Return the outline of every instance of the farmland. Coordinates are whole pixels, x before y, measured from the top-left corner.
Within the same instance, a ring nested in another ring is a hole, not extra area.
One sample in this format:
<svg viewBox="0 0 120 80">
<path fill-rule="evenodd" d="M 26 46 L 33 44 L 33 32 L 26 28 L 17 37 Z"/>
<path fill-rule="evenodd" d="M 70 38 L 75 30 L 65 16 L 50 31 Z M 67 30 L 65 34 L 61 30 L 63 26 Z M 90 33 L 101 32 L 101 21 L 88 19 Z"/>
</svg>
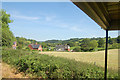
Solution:
<svg viewBox="0 0 120 80">
<path fill-rule="evenodd" d="M 40 52 L 40 54 L 45 54 L 54 56 L 59 57 L 64 57 L 70 59 L 74 59 L 74 60 L 83 62 L 88 63 L 95 64 L 99 66 L 104 67 L 104 55 L 105 51 L 98 51 L 96 52 Z M 108 51 L 108 68 L 113 70 L 118 71 L 118 49 L 112 49 Z"/>
<path fill-rule="evenodd" d="M 78 55 L 75 54 L 80 54 L 82 53 L 74 53 L 60 52 L 43 52 L 40 54 L 39 55 L 37 51 L 28 51 L 20 50 L 4 49 L 2 53 L 2 58 L 3 62 L 9 64 L 11 66 L 12 66 L 17 69 L 17 73 L 24 73 L 24 76 L 32 78 L 42 78 L 55 79 L 53 78 L 59 79 L 57 78 L 64 79 L 68 79 L 73 78 L 71 79 L 88 78 L 103 78 L 104 76 L 104 68 L 101 67 L 97 65 L 92 64 L 85 62 L 80 61 L 78 58 L 74 60 L 71 59 L 73 59 Z M 110 69 L 111 70 L 108 74 L 108 77 L 111 78 L 117 78 L 117 73 Z M 66 58 L 62 56 L 60 57 L 55 57 L 55 54 L 60 56 L 60 54 L 68 54 L 70 55 Z M 49 53 L 52 56 L 48 56 L 48 53 Z M 87 51 L 86 54 L 84 53 L 82 54 L 86 55 L 87 55 Z M 53 57 L 52 55 L 53 53 L 54 55 Z M 77 55 L 76 56 L 72 56 L 75 55 Z M 91 52 L 90 54 L 92 54 Z M 88 58 L 87 60 L 89 60 Z M 71 58 L 70 57 L 71 55 Z"/>
</svg>

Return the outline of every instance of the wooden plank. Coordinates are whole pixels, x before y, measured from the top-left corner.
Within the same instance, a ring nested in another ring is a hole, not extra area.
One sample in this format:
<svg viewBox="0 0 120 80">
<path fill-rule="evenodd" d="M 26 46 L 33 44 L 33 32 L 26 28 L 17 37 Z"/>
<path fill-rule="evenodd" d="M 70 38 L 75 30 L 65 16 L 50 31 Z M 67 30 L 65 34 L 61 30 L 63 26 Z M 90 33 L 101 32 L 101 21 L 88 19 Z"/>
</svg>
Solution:
<svg viewBox="0 0 120 80">
<path fill-rule="evenodd" d="M 120 5 L 118 4 L 116 5 L 107 6 L 108 11 L 111 10 L 119 10 L 120 9 Z"/>
<path fill-rule="evenodd" d="M 105 5 L 107 5 L 102 3 L 103 2 L 96 2 L 96 4 L 99 8 L 97 10 L 98 13 L 97 14 L 99 14 L 102 19 L 106 25 L 106 26 L 110 26 L 109 22 L 111 21 L 110 17 L 109 16 L 109 12 L 107 10 Z M 98 12 L 98 11 L 99 11 L 100 12 Z"/>
<path fill-rule="evenodd" d="M 110 16 L 112 20 L 116 20 L 120 19 L 120 16 L 117 12 L 116 14 L 114 13 L 112 14 L 110 14 Z"/>
<path fill-rule="evenodd" d="M 109 30 L 120 30 L 120 20 L 115 20 L 111 22 L 111 28 L 110 26 Z"/>
<path fill-rule="evenodd" d="M 109 6 L 119 4 L 119 2 L 107 2 L 108 7 Z"/>
<path fill-rule="evenodd" d="M 120 9 L 116 10 L 111 10 L 107 11 L 111 14 L 114 13 L 112 14 L 116 13 L 120 13 Z"/>
</svg>

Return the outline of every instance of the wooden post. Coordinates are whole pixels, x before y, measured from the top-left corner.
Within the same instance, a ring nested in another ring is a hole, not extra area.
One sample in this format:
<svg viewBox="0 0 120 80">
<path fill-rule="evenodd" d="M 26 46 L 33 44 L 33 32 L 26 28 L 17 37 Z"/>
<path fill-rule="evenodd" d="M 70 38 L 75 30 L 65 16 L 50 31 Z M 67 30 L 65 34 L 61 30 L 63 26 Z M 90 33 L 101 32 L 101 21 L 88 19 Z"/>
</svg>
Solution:
<svg viewBox="0 0 120 80">
<path fill-rule="evenodd" d="M 108 30 L 106 30 L 106 42 L 105 55 L 105 68 L 104 79 L 107 80 L 107 56 L 108 44 Z"/>
</svg>

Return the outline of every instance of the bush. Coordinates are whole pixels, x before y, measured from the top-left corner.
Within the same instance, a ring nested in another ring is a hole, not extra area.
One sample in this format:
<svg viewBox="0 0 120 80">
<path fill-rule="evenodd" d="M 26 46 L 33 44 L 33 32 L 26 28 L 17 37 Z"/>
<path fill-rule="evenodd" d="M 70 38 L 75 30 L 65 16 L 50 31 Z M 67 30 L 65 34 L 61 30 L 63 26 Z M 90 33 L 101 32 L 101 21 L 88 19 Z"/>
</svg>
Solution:
<svg viewBox="0 0 120 80">
<path fill-rule="evenodd" d="M 81 48 L 79 47 L 77 47 L 73 49 L 73 51 L 78 52 L 82 51 L 81 50 Z"/>
<path fill-rule="evenodd" d="M 22 49 L 23 46 L 22 45 L 18 45 L 17 49 L 18 47 L 18 49 Z"/>
<path fill-rule="evenodd" d="M 117 47 L 118 49 L 118 43 L 113 43 L 112 46 L 112 48 L 116 49 Z"/>
<path fill-rule="evenodd" d="M 3 61 L 11 65 L 14 65 L 20 72 L 24 72 L 26 74 L 32 74 L 30 75 L 43 78 L 52 79 L 74 79 L 72 80 L 83 78 L 87 79 L 88 78 L 102 78 L 104 77 L 104 73 L 102 68 L 100 67 L 95 66 L 95 65 L 83 63 L 82 62 L 78 62 L 74 60 L 70 60 L 65 58 L 49 56 L 48 55 L 38 54 L 34 52 L 31 52 L 19 50 L 14 50 L 8 49 L 10 50 L 3 50 L 2 55 Z"/>
<path fill-rule="evenodd" d="M 29 51 L 30 51 L 32 50 L 28 47 L 24 48 Z"/>
<path fill-rule="evenodd" d="M 92 40 L 85 38 L 87 39 L 83 39 L 81 45 L 81 51 L 85 51 L 83 52 L 90 51 L 94 51 L 95 49 L 96 47 L 97 49 L 98 44 L 96 40 Z"/>
<path fill-rule="evenodd" d="M 43 48 L 43 51 L 47 51 L 47 48 Z"/>
</svg>

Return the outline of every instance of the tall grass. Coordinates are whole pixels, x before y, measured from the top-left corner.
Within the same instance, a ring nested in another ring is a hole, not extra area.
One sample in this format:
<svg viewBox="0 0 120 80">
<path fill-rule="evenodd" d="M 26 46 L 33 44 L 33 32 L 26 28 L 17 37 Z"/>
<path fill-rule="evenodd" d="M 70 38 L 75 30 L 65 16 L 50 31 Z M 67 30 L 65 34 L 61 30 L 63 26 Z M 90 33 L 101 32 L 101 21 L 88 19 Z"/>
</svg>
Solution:
<svg viewBox="0 0 120 80">
<path fill-rule="evenodd" d="M 81 78 L 86 78 L 84 79 L 93 78 L 103 78 L 104 76 L 104 69 L 100 67 L 94 65 L 88 64 L 81 62 L 73 60 L 71 60 L 64 58 L 57 57 L 45 55 L 46 54 L 39 54 L 35 52 L 31 52 L 19 50 L 4 49 L 3 51 L 2 49 L 2 54 L 3 62 L 5 62 L 16 67 L 17 68 L 19 72 L 23 72 L 28 75 L 32 75 L 31 77 L 43 78 L 52 79 L 77 79 L 77 80 Z M 108 74 L 108 77 L 111 78 L 115 78 L 118 76 L 115 74 Z"/>
</svg>

